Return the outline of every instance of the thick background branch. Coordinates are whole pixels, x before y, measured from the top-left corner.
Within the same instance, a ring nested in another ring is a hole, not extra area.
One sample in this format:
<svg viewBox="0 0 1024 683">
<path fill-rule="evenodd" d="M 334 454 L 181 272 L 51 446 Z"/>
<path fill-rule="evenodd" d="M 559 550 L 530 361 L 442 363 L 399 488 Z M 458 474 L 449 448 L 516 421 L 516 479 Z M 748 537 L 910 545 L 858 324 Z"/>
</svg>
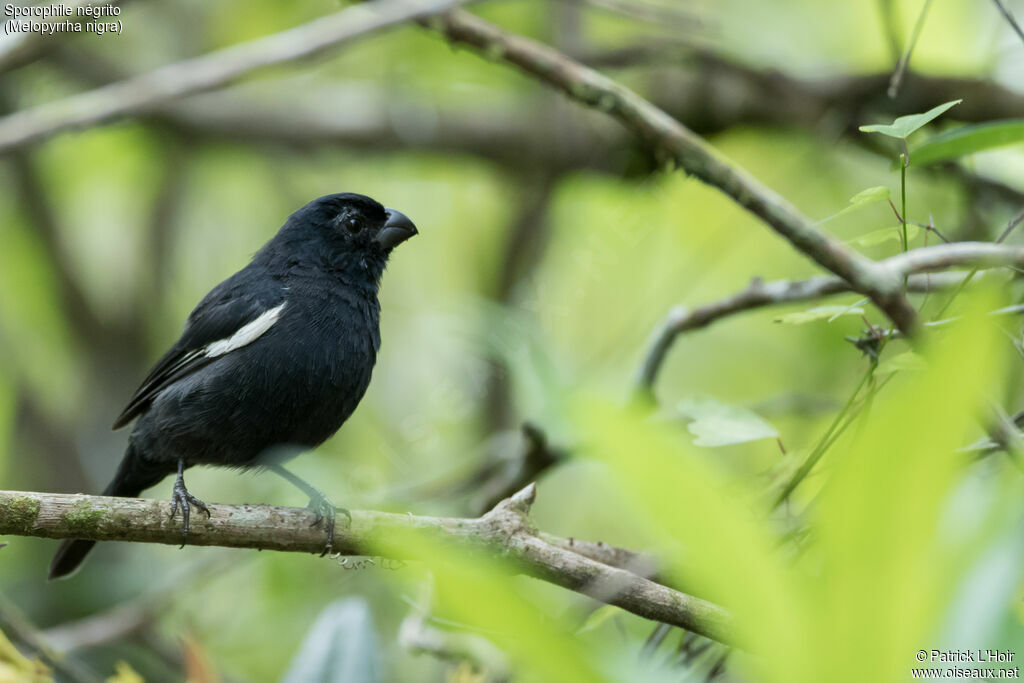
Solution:
<svg viewBox="0 0 1024 683">
<path fill-rule="evenodd" d="M 653 160 L 633 136 L 625 135 L 597 111 L 582 113 L 572 135 L 565 135 L 564 126 L 550 118 L 542 122 L 503 107 L 443 108 L 392 89 L 318 87 L 315 107 L 309 105 L 309 84 L 302 81 L 290 95 L 288 79 L 277 79 L 267 97 L 247 97 L 233 90 L 177 99 L 148 107 L 140 115 L 161 125 L 172 125 L 203 141 L 281 145 L 305 149 L 330 144 L 382 152 L 407 152 L 412 148 L 469 154 L 533 171 L 540 166 L 554 173 L 571 168 L 588 168 L 618 175 L 650 172 Z M 908 73 L 898 99 L 886 97 L 889 73 L 806 79 L 728 59 L 707 48 L 653 38 L 641 44 L 599 53 L 565 49 L 583 63 L 608 67 L 637 66 L 655 68 L 651 101 L 696 133 L 707 136 L 747 125 L 805 129 L 819 134 L 822 126 L 852 134 L 850 141 L 889 158 L 893 149 L 857 132 L 857 125 L 877 117 L 926 110 L 951 99 L 968 97 L 952 116 L 958 120 L 974 122 L 1019 116 L 1024 109 L 1024 97 L 987 80 Z M 58 49 L 46 53 L 61 70 L 94 87 L 133 78 L 98 54 L 53 40 Z M 971 174 L 959 166 L 947 164 L 941 168 L 958 176 L 973 190 L 991 190 L 998 199 L 1020 203 L 1023 194 L 1003 183 Z M 430 126 L 413 130 L 395 123 L 413 118 L 432 122 Z M 322 107 L 324 98 L 340 103 L 337 107 Z"/>
<path fill-rule="evenodd" d="M 160 68 L 154 71 L 94 90 L 13 114 L 0 120 L 0 152 L 74 127 L 93 125 L 118 117 L 137 113 L 170 100 L 222 86 L 257 70 L 311 56 L 420 16 L 458 5 L 468 0 L 385 0 L 351 7 L 285 31 Z"/>
<path fill-rule="evenodd" d="M 424 21 L 424 25 L 439 30 L 452 42 L 471 45 L 490 57 L 503 60 L 561 91 L 580 103 L 607 113 L 651 145 L 661 157 L 723 192 L 793 244 L 797 249 L 871 298 L 903 332 L 912 333 L 917 327 L 917 315 L 901 292 L 901 283 L 869 259 L 819 230 L 790 203 L 721 155 L 702 139 L 663 111 L 632 91 L 550 47 L 520 36 L 512 35 L 466 12 L 453 11 Z"/>
<path fill-rule="evenodd" d="M 639 555 L 602 544 L 578 542 L 538 532 L 528 523 L 527 515 L 536 491 L 532 484 L 481 517 L 473 519 L 426 517 L 368 511 L 353 511 L 351 526 L 339 521 L 335 531 L 334 550 L 339 553 L 381 555 L 398 559 L 416 559 L 403 539 L 411 537 L 470 551 L 479 551 L 509 559 L 521 573 L 576 591 L 646 618 L 678 626 L 721 641 L 730 640 L 730 616 L 723 608 L 654 582 L 634 573 Z M 169 502 L 142 499 L 24 492 L 0 491 L 0 534 L 40 537 L 181 544 L 180 521 L 169 519 Z M 189 545 L 213 546 L 318 553 L 324 548 L 324 531 L 311 526 L 313 512 L 307 509 L 252 505 L 231 506 L 210 504 L 211 518 L 195 517 L 188 538 Z"/>
</svg>

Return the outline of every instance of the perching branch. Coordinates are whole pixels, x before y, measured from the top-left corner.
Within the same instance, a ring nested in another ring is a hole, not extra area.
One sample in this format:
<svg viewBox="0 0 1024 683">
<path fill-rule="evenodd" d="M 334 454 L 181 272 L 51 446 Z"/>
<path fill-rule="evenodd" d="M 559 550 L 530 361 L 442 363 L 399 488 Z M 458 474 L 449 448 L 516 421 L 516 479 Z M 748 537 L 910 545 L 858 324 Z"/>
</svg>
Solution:
<svg viewBox="0 0 1024 683">
<path fill-rule="evenodd" d="M 632 91 L 550 47 L 526 38 L 508 33 L 468 13 L 453 11 L 420 22 L 439 31 L 451 42 L 470 45 L 491 58 L 508 62 L 537 79 L 563 92 L 577 102 L 604 112 L 646 141 L 662 158 L 722 191 L 789 241 L 800 251 L 851 284 L 853 288 L 869 297 L 900 329 L 909 334 L 918 328 L 917 314 L 902 294 L 902 283 L 867 258 L 819 230 L 790 203 L 721 155 L 702 139 L 663 111 Z"/>
<path fill-rule="evenodd" d="M 681 305 L 673 309 L 656 330 L 637 376 L 634 392 L 638 397 L 649 397 L 655 381 L 670 348 L 678 336 L 687 332 L 706 327 L 720 319 L 739 313 L 767 307 L 815 300 L 853 291 L 848 283 L 838 277 L 820 276 L 802 281 L 779 280 L 771 282 L 755 279 L 743 290 L 725 298 L 691 309 Z M 909 279 L 908 292 L 926 292 L 944 289 L 957 284 L 965 278 L 959 274 L 945 274 L 933 276 L 920 276 Z"/>
<path fill-rule="evenodd" d="M 731 641 L 731 616 L 723 608 L 644 578 L 631 570 L 638 558 L 638 554 L 597 543 L 582 543 L 536 531 L 527 518 L 536 490 L 533 483 L 481 517 L 473 519 L 416 516 L 370 511 L 353 511 L 351 526 L 340 520 L 335 530 L 334 550 L 342 554 L 372 554 L 398 559 L 417 559 L 409 544 L 401 541 L 410 537 L 464 551 L 489 553 L 509 560 L 519 572 L 573 590 L 649 619 L 678 626 L 724 642 Z M 41 537 L 176 544 L 181 542 L 180 521 L 169 519 L 169 503 L 163 501 L 64 494 L 0 491 L 0 534 Z M 194 517 L 188 540 L 191 545 L 318 553 L 323 550 L 324 531 L 311 526 L 314 514 L 310 509 L 249 505 L 209 505 L 211 518 Z"/>
<path fill-rule="evenodd" d="M 98 124 L 115 118 L 138 113 L 176 98 L 220 87 L 258 70 L 312 56 L 414 18 L 453 7 L 469 0 L 380 0 L 376 2 L 353 6 L 294 28 L 160 68 L 148 73 L 61 100 L 14 113 L 0 120 L 0 152 L 49 136 L 66 129 Z"/>
</svg>

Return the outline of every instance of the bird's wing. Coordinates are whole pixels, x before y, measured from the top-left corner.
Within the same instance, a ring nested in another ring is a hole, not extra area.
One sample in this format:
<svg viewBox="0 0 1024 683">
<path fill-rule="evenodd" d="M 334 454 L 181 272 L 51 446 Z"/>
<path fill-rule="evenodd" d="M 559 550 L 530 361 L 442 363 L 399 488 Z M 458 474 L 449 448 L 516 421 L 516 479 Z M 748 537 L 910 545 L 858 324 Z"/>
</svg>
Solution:
<svg viewBox="0 0 1024 683">
<path fill-rule="evenodd" d="M 263 286 L 254 286 L 260 279 L 244 270 L 214 288 L 197 306 L 189 316 L 181 337 L 154 366 L 114 423 L 113 429 L 120 429 L 141 413 L 157 394 L 173 383 L 209 364 L 219 357 L 253 342 L 270 329 L 279 318 L 285 307 L 284 290 L 280 285 L 263 280 Z"/>
</svg>

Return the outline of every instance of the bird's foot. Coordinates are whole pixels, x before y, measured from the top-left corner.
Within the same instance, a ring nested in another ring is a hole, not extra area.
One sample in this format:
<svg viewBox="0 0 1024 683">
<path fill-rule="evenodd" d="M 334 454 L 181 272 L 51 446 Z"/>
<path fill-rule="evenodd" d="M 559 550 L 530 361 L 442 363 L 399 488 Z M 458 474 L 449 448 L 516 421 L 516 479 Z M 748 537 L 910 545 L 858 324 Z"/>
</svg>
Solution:
<svg viewBox="0 0 1024 683">
<path fill-rule="evenodd" d="M 205 503 L 188 492 L 183 481 L 179 473 L 179 477 L 175 482 L 171 499 L 172 503 L 170 514 L 170 519 L 174 518 L 180 506 L 183 520 L 182 541 L 181 549 L 186 545 L 190 525 L 190 516 L 191 508 L 194 507 L 203 512 L 210 518 L 210 512 Z"/>
<path fill-rule="evenodd" d="M 320 556 L 323 557 L 333 549 L 336 515 L 339 511 L 348 518 L 348 524 L 351 525 L 352 518 L 350 512 L 346 508 L 335 506 L 321 492 L 317 491 L 311 497 L 307 507 L 315 512 L 315 518 L 310 527 L 324 527 L 327 535 L 325 547 Z"/>
</svg>

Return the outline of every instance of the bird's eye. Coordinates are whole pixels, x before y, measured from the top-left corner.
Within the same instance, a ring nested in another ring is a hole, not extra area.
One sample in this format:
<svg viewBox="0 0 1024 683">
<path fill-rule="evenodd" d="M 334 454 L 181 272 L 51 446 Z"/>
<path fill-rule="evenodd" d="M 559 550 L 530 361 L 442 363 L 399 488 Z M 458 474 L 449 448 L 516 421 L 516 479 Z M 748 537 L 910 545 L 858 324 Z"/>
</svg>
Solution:
<svg viewBox="0 0 1024 683">
<path fill-rule="evenodd" d="M 363 226 L 363 221 L 359 217 L 353 216 L 343 219 L 343 224 L 348 231 L 354 234 L 360 232 Z"/>
</svg>

